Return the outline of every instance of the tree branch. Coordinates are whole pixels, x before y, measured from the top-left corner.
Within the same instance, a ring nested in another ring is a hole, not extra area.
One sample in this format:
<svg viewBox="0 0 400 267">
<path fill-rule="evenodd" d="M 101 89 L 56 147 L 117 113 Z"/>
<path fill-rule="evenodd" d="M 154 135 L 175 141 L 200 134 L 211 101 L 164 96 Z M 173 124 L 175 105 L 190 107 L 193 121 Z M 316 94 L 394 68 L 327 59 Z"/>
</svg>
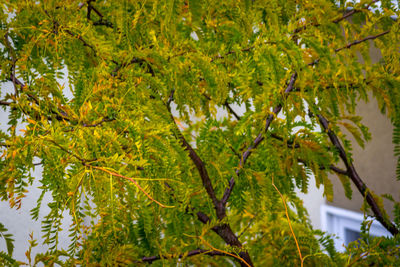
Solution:
<svg viewBox="0 0 400 267">
<path fill-rule="evenodd" d="M 359 9 L 354 9 L 346 13 L 341 17 L 334 20 L 332 22 L 336 24 L 345 19 L 355 14 L 363 11 L 364 10 L 369 10 L 372 4 L 373 4 L 380 1 L 378 0 L 373 0 L 363 8 Z"/>
<path fill-rule="evenodd" d="M 233 109 L 227 101 L 227 99 L 224 103 L 224 106 L 227 108 L 228 112 L 229 112 L 239 121 L 241 118 Z"/>
<path fill-rule="evenodd" d="M 68 29 L 64 29 L 65 32 L 71 36 L 79 40 L 83 45 L 83 46 L 88 47 L 92 50 L 95 56 L 97 55 L 96 49 L 90 44 L 83 39 L 81 35 L 77 35 L 72 32 Z M 51 19 L 53 23 L 53 27 L 56 29 L 58 29 L 60 26 L 60 24 L 49 14 L 47 10 L 44 10 L 44 11 L 49 18 L 50 19 Z M 55 30 L 54 33 L 57 33 L 58 31 L 59 30 Z"/>
<path fill-rule="evenodd" d="M 339 168 L 333 165 L 330 165 L 329 168 L 333 171 L 339 174 L 346 175 L 348 175 L 348 172 L 345 170 Z"/>
<path fill-rule="evenodd" d="M 81 165 L 88 166 L 88 164 L 86 163 L 97 161 L 97 159 L 85 159 L 70 151 L 59 144 L 53 140 L 51 139 L 45 139 L 48 141 L 52 143 L 57 147 L 66 153 L 70 155 L 75 158 L 83 164 Z"/>
<path fill-rule="evenodd" d="M 347 49 L 355 45 L 359 44 L 368 40 L 372 40 L 387 34 L 391 31 L 390 30 L 386 30 L 388 31 L 385 31 L 376 35 L 374 35 L 368 36 L 362 39 L 358 40 L 355 41 L 335 50 L 336 53 L 344 49 Z"/>
<path fill-rule="evenodd" d="M 84 40 L 82 37 L 83 36 L 78 35 L 78 36 L 70 31 L 70 30 L 67 29 L 63 30 L 71 36 L 79 40 L 83 45 L 84 46 L 88 47 L 93 51 L 94 55 L 97 55 L 95 48 Z"/>
<path fill-rule="evenodd" d="M 184 254 L 180 254 L 176 256 L 171 255 L 165 256 L 156 256 L 144 257 L 139 261 L 144 262 L 151 263 L 157 260 L 164 259 L 175 258 L 179 258 L 179 259 L 187 257 L 190 257 L 202 254 L 204 255 L 213 256 L 228 256 L 233 257 L 228 254 L 220 252 L 220 251 L 211 250 L 199 249 L 195 249 L 197 250 L 188 251 L 190 252 Z"/>
<path fill-rule="evenodd" d="M 86 127 L 96 127 L 101 125 L 106 122 L 109 122 L 117 120 L 114 118 L 105 118 L 107 117 L 103 118 L 100 122 L 92 124 L 89 124 L 83 123 L 83 125 L 81 126 Z"/>
<path fill-rule="evenodd" d="M 112 76 L 115 76 L 120 69 L 124 67 L 126 67 L 130 65 L 135 63 L 139 63 L 143 65 L 146 64 L 146 65 L 148 69 L 148 73 L 150 73 L 153 77 L 155 74 L 155 73 L 152 67 L 149 62 L 148 62 L 144 59 L 134 57 L 131 61 L 124 63 L 118 64 L 120 63 L 113 62 L 117 65 L 111 73 Z"/>
<path fill-rule="evenodd" d="M 11 72 L 9 79 L 11 81 L 16 82 L 14 83 L 18 85 L 21 87 L 21 91 L 22 90 L 27 86 L 17 78 L 16 77 L 13 72 L 12 74 Z M 39 101 L 34 95 L 27 93 L 27 96 L 31 99 L 38 105 L 39 105 Z"/>
<path fill-rule="evenodd" d="M 348 172 L 345 170 L 341 169 L 337 167 L 332 164 L 328 166 L 328 168 L 333 171 L 339 174 L 346 175 L 348 175 Z M 305 166 L 309 166 L 308 165 L 305 160 L 298 158 L 297 157 L 297 161 L 303 163 Z M 320 170 L 325 170 L 326 168 L 325 166 L 321 165 L 319 167 Z"/>
<path fill-rule="evenodd" d="M 218 59 L 222 59 L 231 54 L 233 54 L 237 52 L 232 50 L 227 52 L 223 55 L 218 55 L 213 58 L 212 58 L 210 62 L 213 62 Z M 247 47 L 240 50 L 240 52 L 247 52 L 251 50 L 256 47 L 253 45 L 248 47 Z"/>
<path fill-rule="evenodd" d="M 235 112 L 226 99 L 223 105 L 227 108 L 228 112 L 232 114 L 238 121 L 241 119 L 239 115 Z M 212 98 L 205 93 L 201 94 L 208 100 L 210 101 L 211 99 Z"/>
<path fill-rule="evenodd" d="M 60 121 L 62 120 L 71 121 L 71 119 L 66 112 L 60 109 L 56 110 L 58 111 L 51 110 L 52 114 L 56 115 L 56 119 Z M 106 122 L 110 122 L 115 120 L 115 118 L 110 118 L 104 117 L 100 122 L 93 124 L 89 124 L 83 123 L 82 126 L 85 127 L 96 127 L 101 125 Z M 26 85 L 17 78 L 13 75 L 15 74 L 10 74 L 10 78 L 9 79 L 14 81 L 16 83 L 15 84 L 19 85 L 22 89 L 26 87 Z M 39 101 L 34 95 L 27 93 L 28 97 L 34 101 L 37 105 L 39 105 Z M 12 103 L 4 101 L 0 101 L 0 105 L 9 105 Z M 47 118 L 50 120 L 53 118 L 49 117 Z"/>
<path fill-rule="evenodd" d="M 174 88 L 171 92 L 169 97 L 167 101 L 167 105 L 170 106 L 171 102 L 174 100 L 174 96 L 175 90 Z"/>
<path fill-rule="evenodd" d="M 260 143 L 264 140 L 264 133 L 268 131 L 271 123 L 275 117 L 280 112 L 282 108 L 282 104 L 280 104 L 274 108 L 273 113 L 268 116 L 266 122 L 263 132 L 259 133 L 253 142 L 242 155 L 240 160 L 239 165 L 235 171 L 236 175 L 238 176 L 241 170 L 245 164 L 248 158 L 251 154 L 253 150 L 257 148 Z M 235 177 L 231 177 L 228 187 L 225 190 L 223 196 L 221 200 L 222 205 L 225 207 L 228 200 L 233 190 L 235 183 Z M 297 74 L 295 71 L 291 76 L 288 86 L 284 92 L 284 96 L 286 96 L 293 90 L 295 82 L 297 78 Z"/>
<path fill-rule="evenodd" d="M 347 49 L 355 45 L 357 45 L 366 41 L 375 39 L 385 35 L 389 33 L 390 31 L 391 30 L 386 30 L 388 31 L 385 31 L 376 35 L 374 35 L 368 36 L 362 39 L 358 40 L 355 41 L 344 46 L 340 48 L 335 49 L 335 51 L 336 53 L 342 50 Z M 312 62 L 307 64 L 309 66 L 313 66 L 319 63 L 320 59 L 320 57 Z"/>
<path fill-rule="evenodd" d="M 391 223 L 384 211 L 381 210 L 375 199 L 366 185 L 362 180 L 350 160 L 347 156 L 343 147 L 340 142 L 338 138 L 331 129 L 328 122 L 326 118 L 318 114 L 317 116 L 322 127 L 327 133 L 332 144 L 335 146 L 339 153 L 339 155 L 346 167 L 346 172 L 354 184 L 357 188 L 361 195 L 365 197 L 376 219 L 393 235 L 398 235 L 399 231 L 395 225 Z"/>
<path fill-rule="evenodd" d="M 182 143 L 184 148 L 189 152 L 189 156 L 196 167 L 198 171 L 202 181 L 204 188 L 205 188 L 208 195 L 212 201 L 217 213 L 217 218 L 221 219 L 226 216 L 225 215 L 225 210 L 221 208 L 220 202 L 217 200 L 213 186 L 207 170 L 204 163 L 195 151 L 187 141 L 181 133 L 179 133 L 179 137 Z"/>
<path fill-rule="evenodd" d="M 18 91 L 16 79 L 15 80 L 16 64 L 15 51 L 14 51 L 8 38 L 8 32 L 6 32 L 4 36 L 5 40 L 5 45 L 7 48 L 12 61 L 12 73 L 11 80 L 13 84 L 14 88 L 15 97 L 19 96 L 18 95 Z"/>
<path fill-rule="evenodd" d="M 216 233 L 221 237 L 222 237 L 225 242 L 229 245 L 240 248 L 244 248 L 242 244 L 232 230 L 229 224 L 225 224 L 219 225 L 212 227 L 212 230 Z M 240 263 L 242 267 L 250 265 L 250 266 L 254 266 L 251 260 L 250 256 L 247 251 L 242 251 L 237 254 L 244 260 L 244 261 L 248 263 L 247 265 L 240 261 L 238 262 Z"/>
<path fill-rule="evenodd" d="M 370 6 L 375 3 L 379 1 L 380 0 L 373 0 L 367 5 L 363 8 L 357 9 L 353 9 L 347 12 L 340 17 L 331 21 L 331 22 L 336 24 L 345 19 L 355 14 L 363 11 L 364 10 L 369 10 Z M 310 25 L 311 26 L 317 27 L 321 25 L 320 23 L 311 23 L 313 24 L 303 26 L 295 29 L 292 33 L 296 34 L 307 29 Z"/>
<path fill-rule="evenodd" d="M 300 148 L 300 145 L 299 144 L 294 142 L 295 141 L 287 140 L 286 139 L 286 143 L 289 149 L 290 148 Z M 275 139 L 279 140 L 283 142 L 285 141 L 282 137 L 277 135 L 273 133 L 271 133 L 270 136 L 271 137 Z"/>
<path fill-rule="evenodd" d="M 200 176 L 202 183 L 216 210 L 217 216 L 221 220 L 225 215 L 225 209 L 218 200 L 215 193 L 212 183 L 207 170 L 205 164 L 188 142 L 180 131 L 172 114 L 169 105 L 166 106 L 170 114 L 172 120 L 175 126 L 177 133 L 177 138 L 179 138 L 181 142 L 182 147 L 189 152 L 189 156 L 192 161 L 196 167 Z M 171 100 L 173 97 L 173 91 L 170 96 Z M 172 100 L 167 102 L 171 103 Z"/>
<path fill-rule="evenodd" d="M 93 25 L 102 25 L 110 28 L 114 28 L 113 23 L 107 20 L 104 20 L 104 17 L 100 11 L 91 4 L 91 3 L 95 1 L 92 0 L 88 0 L 87 3 L 87 19 L 92 21 L 94 22 L 93 23 Z M 97 21 L 93 21 L 91 17 L 91 11 L 93 11 L 101 18 Z"/>
<path fill-rule="evenodd" d="M 11 102 L 7 102 L 7 101 L 0 100 L 0 105 L 8 106 L 11 105 Z"/>
<path fill-rule="evenodd" d="M 226 216 L 226 212 L 225 207 L 222 202 L 217 199 L 212 183 L 204 163 L 195 151 L 190 145 L 179 130 L 179 129 L 172 114 L 169 106 L 166 106 L 174 123 L 177 133 L 177 137 L 182 141 L 182 146 L 185 150 L 189 151 L 189 156 L 196 167 L 199 173 L 203 186 L 213 203 L 216 213 L 218 219 L 221 220 Z M 225 223 L 212 227 L 212 231 L 213 231 L 218 235 L 229 245 L 241 248 L 243 247 L 241 243 L 238 238 L 232 230 L 229 224 Z M 238 254 L 248 265 L 241 261 L 238 262 L 243 266 L 253 266 L 250 256 L 247 251 L 243 251 Z M 196 213 L 198 220 L 204 224 L 211 222 L 210 218 L 205 214 L 200 211 Z M 172 92 L 170 98 L 174 96 Z"/>
</svg>

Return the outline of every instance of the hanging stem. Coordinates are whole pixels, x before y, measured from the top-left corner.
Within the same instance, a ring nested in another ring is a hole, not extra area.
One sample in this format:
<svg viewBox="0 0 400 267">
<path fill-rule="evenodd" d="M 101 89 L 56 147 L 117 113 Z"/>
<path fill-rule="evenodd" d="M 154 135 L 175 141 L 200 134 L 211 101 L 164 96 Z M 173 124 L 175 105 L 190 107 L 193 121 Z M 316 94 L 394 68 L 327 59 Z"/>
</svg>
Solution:
<svg viewBox="0 0 400 267">
<path fill-rule="evenodd" d="M 301 262 L 301 267 L 303 267 L 303 262 L 304 262 L 298 242 L 291 224 L 290 218 L 288 212 L 287 206 L 285 200 L 283 196 L 279 190 L 276 186 L 272 180 L 272 184 L 275 189 L 278 193 L 279 194 L 285 209 L 285 213 L 289 226 L 290 229 L 293 237 L 294 238 Z"/>
<path fill-rule="evenodd" d="M 95 169 L 97 169 L 107 173 L 113 176 L 123 178 L 130 181 L 141 191 L 153 202 L 164 208 L 174 208 L 174 206 L 168 206 L 163 204 L 156 200 L 139 185 L 134 179 L 117 173 L 112 171 L 110 171 L 102 167 L 94 166 L 89 166 Z"/>
</svg>

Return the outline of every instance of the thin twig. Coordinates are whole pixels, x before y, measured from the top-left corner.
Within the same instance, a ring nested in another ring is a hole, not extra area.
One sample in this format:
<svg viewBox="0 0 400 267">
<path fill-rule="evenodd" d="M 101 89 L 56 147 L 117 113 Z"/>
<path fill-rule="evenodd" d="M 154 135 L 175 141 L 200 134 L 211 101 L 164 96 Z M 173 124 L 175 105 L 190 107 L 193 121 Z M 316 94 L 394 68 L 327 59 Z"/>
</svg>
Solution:
<svg viewBox="0 0 400 267">
<path fill-rule="evenodd" d="M 390 31 L 391 30 L 386 30 L 388 31 L 385 31 L 376 35 L 374 35 L 368 36 L 362 39 L 349 43 L 346 45 L 340 48 L 335 49 L 335 51 L 336 53 L 342 50 L 347 49 L 355 45 L 357 45 L 366 41 L 375 39 L 385 35 L 389 33 Z M 311 66 L 313 66 L 319 63 L 320 59 L 321 58 L 319 58 L 306 65 Z"/>
<path fill-rule="evenodd" d="M 333 171 L 339 174 L 344 175 L 348 175 L 348 172 L 345 170 L 339 168 L 333 165 L 330 165 L 329 168 Z"/>
<path fill-rule="evenodd" d="M 247 225 L 241 232 L 238 236 L 239 239 L 250 227 L 254 220 L 254 218 L 255 220 L 258 214 L 258 213 L 257 211 L 256 215 L 255 215 L 250 219 L 248 224 Z"/>
<path fill-rule="evenodd" d="M 97 159 L 85 159 L 70 151 L 59 144 L 55 141 L 51 139 L 45 139 L 48 141 L 52 143 L 60 149 L 73 157 L 80 161 L 83 165 L 87 165 L 87 163 L 97 161 Z"/>
<path fill-rule="evenodd" d="M 183 254 L 180 254 L 176 256 L 174 255 L 161 255 L 145 257 L 141 258 L 141 260 L 139 261 L 144 262 L 151 263 L 157 260 L 164 259 L 177 258 L 182 259 L 180 258 L 190 257 L 198 255 L 218 256 L 231 256 L 223 252 L 211 250 L 200 249 L 196 249 Z"/>
<path fill-rule="evenodd" d="M 290 218 L 288 213 L 288 209 L 286 203 L 286 202 L 283 196 L 279 190 L 274 183 L 273 179 L 272 182 L 272 184 L 275 189 L 278 193 L 279 194 L 285 209 L 285 213 L 290 229 L 290 230 L 295 241 L 296 246 L 299 254 L 299 257 L 301 261 L 301 267 L 303 267 L 303 259 L 299 244 L 293 229 L 292 226 Z"/>
<path fill-rule="evenodd" d="M 82 36 L 78 35 L 75 34 L 70 31 L 70 30 L 67 29 L 63 30 L 71 36 L 79 40 L 83 45 L 84 46 L 88 47 L 93 51 L 94 55 L 97 55 L 95 48 L 90 44 L 83 39 Z"/>
<path fill-rule="evenodd" d="M 237 52 L 235 51 L 231 50 L 227 52 L 223 55 L 218 55 L 213 57 L 210 62 L 213 62 L 218 59 L 222 59 L 231 54 L 235 54 Z M 240 49 L 240 52 L 247 52 L 255 48 L 255 46 L 253 45 L 242 49 Z"/>
<path fill-rule="evenodd" d="M 389 33 L 391 31 L 389 30 L 382 32 L 376 35 L 366 36 L 368 37 L 362 38 L 364 39 L 357 40 L 342 47 L 335 50 L 336 53 L 344 49 L 347 49 L 355 45 L 359 44 L 368 40 L 372 40 L 380 37 Z"/>
<path fill-rule="evenodd" d="M 18 91 L 15 73 L 16 73 L 16 63 L 17 61 L 15 57 L 15 51 L 14 51 L 8 38 L 8 32 L 6 32 L 4 36 L 5 40 L 5 44 L 9 51 L 9 54 L 12 60 L 12 74 L 11 78 L 14 88 L 14 92 L 16 98 L 18 95 Z"/>
<path fill-rule="evenodd" d="M 167 102 L 168 107 L 174 99 L 174 97 L 175 89 L 173 89 L 170 94 L 169 98 Z"/>
<path fill-rule="evenodd" d="M 239 121 L 241 118 L 233 109 L 227 101 L 227 99 L 224 103 L 224 105 L 231 114 Z"/>
<path fill-rule="evenodd" d="M 83 123 L 83 125 L 81 126 L 86 127 L 96 127 L 101 125 L 106 122 L 109 122 L 117 120 L 114 118 L 103 118 L 100 122 L 92 124 L 89 124 Z"/>
<path fill-rule="evenodd" d="M 265 138 L 264 135 L 268 130 L 272 121 L 278 114 L 282 110 L 282 105 L 280 104 L 275 107 L 272 114 L 267 117 L 265 126 L 263 132 L 259 133 L 257 137 L 255 138 L 253 142 L 242 155 L 238 166 L 235 171 L 236 175 L 238 176 L 241 170 L 244 166 L 248 158 L 251 154 Z M 235 177 L 231 177 L 228 187 L 225 190 L 223 196 L 221 200 L 222 205 L 225 206 L 233 190 L 235 183 Z M 291 76 L 289 83 L 284 93 L 285 98 L 293 89 L 295 82 L 297 78 L 297 74 L 295 71 Z"/>
<path fill-rule="evenodd" d="M 345 14 L 338 18 L 331 21 L 331 22 L 336 24 L 349 17 L 364 10 L 369 10 L 370 6 L 375 3 L 379 1 L 380 0 L 373 0 L 373 1 L 363 8 L 359 9 L 353 9 L 345 13 Z M 317 27 L 321 25 L 320 23 L 313 23 L 309 25 L 305 25 L 301 27 L 297 28 L 292 32 L 295 34 L 296 34 L 307 29 L 310 26 Z"/>
<path fill-rule="evenodd" d="M 226 99 L 223 105 L 227 108 L 227 109 L 229 113 L 230 113 L 239 121 L 241 118 L 233 109 L 230 105 Z M 205 93 L 201 94 L 208 100 L 211 101 L 211 97 L 209 96 Z"/>
<path fill-rule="evenodd" d="M 272 133 L 271 132 L 270 136 L 275 139 L 279 140 L 283 142 L 285 141 L 289 149 L 290 148 L 300 148 L 300 144 L 296 143 L 295 142 L 290 140 L 286 140 L 280 136 L 276 134 Z"/>
<path fill-rule="evenodd" d="M 110 28 L 114 28 L 114 24 L 107 20 L 104 20 L 104 17 L 102 13 L 95 7 L 90 3 L 95 2 L 92 0 L 88 0 L 87 3 L 87 19 L 92 21 L 94 22 L 93 23 L 93 25 L 102 25 L 106 26 Z M 93 21 L 91 17 L 91 11 L 93 11 L 101 18 L 97 21 Z"/>
<path fill-rule="evenodd" d="M 348 175 L 347 171 L 339 168 L 335 166 L 332 163 L 328 168 L 333 171 L 339 174 L 346 175 Z M 298 158 L 297 157 L 297 161 L 305 165 L 306 166 L 308 166 L 307 162 L 305 160 Z M 326 168 L 325 166 L 321 165 L 319 165 L 319 169 L 321 170 L 325 170 Z"/>
<path fill-rule="evenodd" d="M 145 194 L 147 198 L 159 205 L 160 207 L 167 208 L 174 208 L 174 206 L 168 206 L 161 203 L 150 196 L 150 194 L 145 191 L 133 178 L 122 175 L 112 171 L 110 171 L 102 167 L 95 166 L 89 165 L 85 165 L 92 168 L 100 170 L 114 176 L 118 177 L 123 178 L 130 181 L 141 191 Z"/>
<path fill-rule="evenodd" d="M 8 106 L 12 104 L 12 102 L 8 102 L 6 101 L 0 100 L 0 105 L 3 105 Z"/>
</svg>

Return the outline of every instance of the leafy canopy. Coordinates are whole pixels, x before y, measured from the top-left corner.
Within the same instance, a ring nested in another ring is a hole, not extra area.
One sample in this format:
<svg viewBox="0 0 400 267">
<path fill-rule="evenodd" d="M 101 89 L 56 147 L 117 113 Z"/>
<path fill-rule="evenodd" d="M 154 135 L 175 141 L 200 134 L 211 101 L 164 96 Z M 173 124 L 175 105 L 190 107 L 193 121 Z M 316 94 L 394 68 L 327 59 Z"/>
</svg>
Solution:
<svg viewBox="0 0 400 267">
<path fill-rule="evenodd" d="M 378 197 L 364 183 L 352 164 L 351 143 L 339 126 L 345 127 L 362 147 L 371 136 L 355 112 L 358 101 L 374 97 L 395 126 L 394 141 L 398 157 L 400 144 L 399 35 L 398 10 L 390 1 L 301 1 L 259 0 L 93 1 L 42 1 L 2 0 L 0 12 L 1 106 L 9 115 L 7 132 L 1 132 L 0 197 L 16 209 L 21 206 L 27 187 L 37 178 L 42 192 L 31 214 L 32 220 L 38 220 L 43 196 L 51 194 L 50 211 L 43 219 L 43 242 L 52 247 L 47 253 L 28 260 L 33 264 L 41 262 L 47 264 L 113 266 L 152 264 L 156 266 L 230 264 L 245 266 L 298 265 L 393 264 L 397 261 L 399 220 L 390 221 Z M 364 197 L 370 213 L 395 237 L 379 239 L 369 237 L 366 223 L 360 245 L 350 246 L 345 254 L 335 252 L 331 237 L 311 228 L 301 200 L 296 196 L 295 189 L 307 192 L 310 179 L 323 186 L 325 196 L 331 200 L 333 196 L 329 173 L 338 174 L 350 198 L 352 182 Z M 61 250 L 58 241 L 62 215 L 68 212 L 73 222 L 69 227 L 71 242 L 67 251 Z M 12 239 L 1 223 L 0 233 L 6 238 L 9 253 L 1 252 L 0 257 L 9 264 L 17 264 L 12 258 Z M 370 57 L 371 46 L 378 48 L 382 56 L 381 62 L 373 62 Z M 43 167 L 42 177 L 31 177 L 31 171 L 39 164 Z M 14 89 L 10 94 L 3 91 L 7 83 Z M 346 169 L 335 167 L 342 161 Z M 400 159 L 396 178 L 400 178 Z"/>
</svg>

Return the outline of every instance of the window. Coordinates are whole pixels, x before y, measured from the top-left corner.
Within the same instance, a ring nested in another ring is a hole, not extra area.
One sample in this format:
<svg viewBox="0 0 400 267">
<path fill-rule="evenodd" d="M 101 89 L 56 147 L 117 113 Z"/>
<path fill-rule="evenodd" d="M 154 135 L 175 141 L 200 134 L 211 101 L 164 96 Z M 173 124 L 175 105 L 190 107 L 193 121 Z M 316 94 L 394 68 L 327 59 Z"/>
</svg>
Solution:
<svg viewBox="0 0 400 267">
<path fill-rule="evenodd" d="M 364 218 L 363 214 L 327 205 L 321 205 L 321 226 L 322 230 L 335 235 L 337 238 L 334 239 L 336 249 L 339 251 L 344 251 L 344 246 L 342 245 L 347 245 L 351 242 L 357 240 L 360 236 L 360 230 L 361 224 Z M 391 235 L 379 222 L 375 221 L 371 224 L 370 233 L 373 236 L 389 236 Z"/>
</svg>

